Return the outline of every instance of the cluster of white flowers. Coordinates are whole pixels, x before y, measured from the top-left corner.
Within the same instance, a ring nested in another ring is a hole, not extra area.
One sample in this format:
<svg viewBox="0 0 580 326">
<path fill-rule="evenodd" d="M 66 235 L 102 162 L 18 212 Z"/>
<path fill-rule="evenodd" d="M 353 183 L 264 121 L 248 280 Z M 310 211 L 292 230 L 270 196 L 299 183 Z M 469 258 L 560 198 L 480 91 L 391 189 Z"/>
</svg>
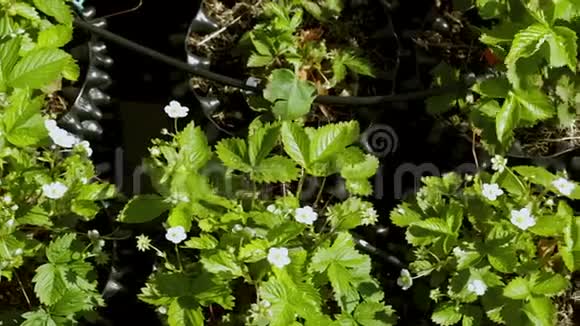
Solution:
<svg viewBox="0 0 580 326">
<path fill-rule="evenodd" d="M 42 186 L 42 191 L 44 195 L 45 196 L 51 199 L 61 199 L 68 190 L 68 187 L 62 183 L 60 182 L 51 182 L 53 183 L 46 184 Z"/>
<path fill-rule="evenodd" d="M 511 210 L 511 218 L 510 220 L 514 225 L 523 230 L 525 230 L 535 225 L 536 221 L 534 217 L 531 213 L 531 207 L 525 207 L 519 210 Z"/>
<path fill-rule="evenodd" d="M 484 295 L 487 289 L 487 285 L 481 280 L 477 279 L 473 279 L 468 282 L 467 286 L 467 290 L 470 292 L 474 293 L 479 296 Z"/>
<path fill-rule="evenodd" d="M 169 228 L 167 231 L 165 236 L 167 240 L 168 240 L 174 243 L 174 244 L 178 244 L 187 238 L 187 235 L 183 226 L 174 226 L 176 227 Z"/>
<path fill-rule="evenodd" d="M 504 169 L 507 164 L 507 159 L 499 155 L 495 155 L 491 160 L 493 170 L 499 172 L 503 172 Z"/>
<path fill-rule="evenodd" d="M 306 206 L 301 208 L 297 208 L 294 215 L 296 220 L 297 221 L 304 224 L 311 225 L 316 221 L 318 217 L 317 213 L 313 210 L 313 208 L 309 206 Z"/>
<path fill-rule="evenodd" d="M 189 111 L 189 108 L 181 105 L 178 101 L 172 100 L 174 101 L 170 101 L 169 105 L 165 106 L 164 110 L 169 117 L 172 118 L 182 118 L 187 116 Z"/>
<path fill-rule="evenodd" d="M 291 261 L 289 257 L 289 253 L 287 248 L 270 248 L 267 257 L 268 262 L 273 265 L 279 268 L 282 268 L 287 265 L 290 264 Z"/>
<path fill-rule="evenodd" d="M 45 127 L 48 131 L 50 137 L 55 144 L 64 148 L 71 148 L 78 146 L 82 148 L 90 158 L 93 152 L 89 142 L 84 140 L 82 140 L 78 137 L 59 127 L 58 126 L 55 120 L 49 119 L 44 122 Z"/>
<path fill-rule="evenodd" d="M 500 187 L 496 184 L 488 184 L 486 183 L 482 185 L 482 195 L 489 200 L 493 201 L 495 200 L 500 196 L 504 194 L 503 190 L 499 188 Z"/>
</svg>

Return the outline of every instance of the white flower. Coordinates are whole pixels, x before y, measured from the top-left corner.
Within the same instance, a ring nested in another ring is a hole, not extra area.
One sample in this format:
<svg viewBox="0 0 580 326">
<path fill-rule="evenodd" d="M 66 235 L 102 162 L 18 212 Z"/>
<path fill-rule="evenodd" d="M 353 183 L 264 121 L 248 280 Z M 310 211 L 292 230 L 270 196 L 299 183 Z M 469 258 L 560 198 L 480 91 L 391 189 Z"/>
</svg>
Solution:
<svg viewBox="0 0 580 326">
<path fill-rule="evenodd" d="M 233 232 L 239 232 L 243 230 L 243 226 L 239 224 L 236 224 L 232 229 Z"/>
<path fill-rule="evenodd" d="M 164 135 L 168 135 L 169 133 L 168 129 L 164 128 L 161 129 L 161 134 Z"/>
<path fill-rule="evenodd" d="M 461 258 L 467 253 L 464 250 L 459 247 L 455 247 L 452 252 L 453 252 L 453 253 L 457 258 Z"/>
<path fill-rule="evenodd" d="M 87 141 L 82 141 L 76 145 L 83 148 L 87 153 L 87 154 L 89 157 L 93 155 L 92 154 L 93 152 L 91 146 L 90 148 L 90 143 Z"/>
<path fill-rule="evenodd" d="M 182 118 L 187 116 L 189 111 L 189 108 L 181 105 L 180 103 L 174 100 L 167 105 L 164 109 L 168 116 L 172 118 Z"/>
<path fill-rule="evenodd" d="M 185 230 L 183 226 L 176 226 L 167 230 L 166 235 L 165 234 L 166 239 L 176 244 L 177 244 L 186 239 L 187 237 Z"/>
<path fill-rule="evenodd" d="M 7 204 L 13 203 L 12 202 L 12 198 L 11 196 L 7 194 L 8 195 L 4 195 L 2 198 L 3 201 Z"/>
<path fill-rule="evenodd" d="M 19 206 L 16 204 L 13 205 L 9 208 L 14 211 L 18 210 Z"/>
<path fill-rule="evenodd" d="M 150 149 L 150 152 L 152 156 L 158 156 L 162 153 L 161 152 L 158 147 L 154 147 Z"/>
<path fill-rule="evenodd" d="M 17 256 L 22 255 L 23 251 L 23 249 L 19 248 L 18 248 L 14 251 L 14 255 Z"/>
<path fill-rule="evenodd" d="M 288 255 L 288 249 L 286 248 L 270 248 L 267 256 L 267 260 L 272 264 L 279 268 L 282 268 L 290 263 L 290 259 Z"/>
<path fill-rule="evenodd" d="M 369 208 L 368 208 L 364 211 L 362 220 L 361 221 L 363 225 L 371 225 L 375 224 L 378 220 L 378 215 L 375 209 L 371 207 Z"/>
<path fill-rule="evenodd" d="M 44 195 L 49 198 L 53 199 L 57 199 L 62 198 L 67 191 L 68 191 L 68 187 L 62 183 L 60 182 L 52 182 L 54 183 L 47 184 L 42 186 L 42 190 Z"/>
<path fill-rule="evenodd" d="M 304 224 L 312 225 L 313 223 L 317 218 L 317 214 L 310 206 L 306 206 L 301 208 L 297 208 L 295 211 L 295 217 L 296 221 L 297 221 Z"/>
<path fill-rule="evenodd" d="M 167 312 L 167 308 L 163 306 L 161 306 L 157 309 L 160 314 L 166 314 Z"/>
<path fill-rule="evenodd" d="M 409 271 L 406 269 L 402 269 L 399 278 L 397 279 L 397 283 L 403 290 L 407 290 L 412 286 L 413 282 L 413 280 L 411 276 Z"/>
<path fill-rule="evenodd" d="M 486 291 L 487 290 L 487 286 L 483 281 L 476 279 L 472 280 L 470 280 L 467 285 L 467 287 L 468 291 L 472 292 L 478 295 L 479 296 L 483 295 Z"/>
<path fill-rule="evenodd" d="M 497 199 L 497 197 L 498 197 L 504 194 L 503 190 L 499 188 L 500 187 L 496 184 L 488 184 L 486 183 L 482 185 L 482 195 L 488 199 L 489 200 L 493 201 Z"/>
<path fill-rule="evenodd" d="M 58 127 L 56 121 L 52 120 L 46 120 L 44 124 L 49 133 L 50 137 L 55 144 L 65 148 L 71 148 L 80 143 L 80 139 L 76 136 L 72 134 L 65 130 Z"/>
<path fill-rule="evenodd" d="M 512 210 L 511 213 L 511 220 L 510 220 L 514 225 L 523 230 L 525 230 L 535 225 L 537 223 L 536 222 L 533 216 L 531 215 L 530 208 L 526 207 L 519 210 Z"/>
<path fill-rule="evenodd" d="M 492 168 L 494 171 L 503 172 L 504 169 L 507 164 L 507 159 L 506 159 L 499 155 L 495 155 L 494 158 L 491 159 L 492 167 Z"/>
<path fill-rule="evenodd" d="M 569 196 L 575 188 L 575 183 L 571 182 L 564 178 L 559 178 L 552 182 L 552 184 L 558 191 L 564 195 Z"/>
</svg>

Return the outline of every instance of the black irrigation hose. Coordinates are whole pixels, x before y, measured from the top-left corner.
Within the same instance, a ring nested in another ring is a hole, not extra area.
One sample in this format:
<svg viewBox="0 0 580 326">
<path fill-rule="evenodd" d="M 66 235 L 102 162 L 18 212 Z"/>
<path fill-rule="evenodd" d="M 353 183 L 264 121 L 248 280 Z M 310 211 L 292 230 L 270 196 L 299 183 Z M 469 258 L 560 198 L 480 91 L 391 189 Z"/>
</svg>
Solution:
<svg viewBox="0 0 580 326">
<path fill-rule="evenodd" d="M 212 72 L 173 58 L 129 40 L 109 31 L 95 26 L 78 18 L 74 19 L 74 25 L 91 32 L 119 45 L 145 55 L 179 69 L 209 80 L 237 88 L 255 92 L 260 92 L 263 88 L 259 86 L 248 85 L 244 81 Z M 374 105 L 391 102 L 400 102 L 425 98 L 445 94 L 451 92 L 458 92 L 469 87 L 470 81 L 454 83 L 444 87 L 432 88 L 426 90 L 401 94 L 378 96 L 317 96 L 315 102 L 320 104 L 335 105 Z"/>
</svg>

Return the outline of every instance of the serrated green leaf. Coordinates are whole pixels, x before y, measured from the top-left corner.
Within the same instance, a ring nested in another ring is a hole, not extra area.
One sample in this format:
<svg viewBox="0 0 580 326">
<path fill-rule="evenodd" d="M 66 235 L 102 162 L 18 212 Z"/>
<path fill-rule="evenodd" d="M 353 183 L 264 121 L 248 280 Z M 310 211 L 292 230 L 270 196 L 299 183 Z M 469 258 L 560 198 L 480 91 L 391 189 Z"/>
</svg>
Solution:
<svg viewBox="0 0 580 326">
<path fill-rule="evenodd" d="M 523 310 L 533 325 L 542 326 L 551 326 L 557 324 L 556 311 L 554 305 L 550 299 L 545 297 L 533 297 L 523 306 Z"/>
<path fill-rule="evenodd" d="M 501 109 L 496 118 L 496 128 L 497 138 L 500 143 L 506 144 L 511 137 L 514 129 L 517 125 L 519 121 L 520 110 L 518 104 L 512 96 L 506 99 Z"/>
<path fill-rule="evenodd" d="M 248 139 L 248 155 L 250 162 L 252 166 L 256 166 L 264 159 L 268 156 L 277 143 L 280 132 L 280 125 L 267 125 L 256 128 L 249 136 Z"/>
<path fill-rule="evenodd" d="M 76 233 L 68 233 L 60 237 L 59 237 L 50 243 L 46 250 L 46 255 L 49 261 L 54 264 L 65 263 L 70 261 L 72 253 L 70 249 L 72 243 L 76 238 Z"/>
<path fill-rule="evenodd" d="M 461 320 L 462 316 L 459 308 L 450 303 L 446 303 L 442 304 L 439 304 L 435 309 L 431 317 L 431 320 L 438 325 L 453 325 L 457 323 Z"/>
<path fill-rule="evenodd" d="M 402 203 L 396 208 L 391 211 L 390 216 L 391 221 L 397 226 L 402 227 L 407 227 L 413 223 L 421 220 L 421 215 L 410 207 L 408 203 Z"/>
<path fill-rule="evenodd" d="M 61 299 L 66 292 L 67 287 L 60 269 L 59 269 L 53 264 L 48 263 L 40 266 L 36 269 L 36 273 L 32 280 L 33 283 L 35 283 L 34 290 L 41 303 L 48 305 L 53 305 Z"/>
<path fill-rule="evenodd" d="M 46 29 L 40 31 L 37 42 L 37 46 L 40 48 L 58 48 L 63 46 L 69 43 L 72 39 L 72 28 L 68 26 L 62 25 L 54 25 Z"/>
<path fill-rule="evenodd" d="M 292 160 L 286 157 L 276 155 L 262 160 L 260 164 L 254 169 L 254 173 L 250 177 L 257 182 L 265 182 L 269 183 L 278 182 L 290 182 L 298 179 L 300 170 L 296 167 L 296 163 Z"/>
<path fill-rule="evenodd" d="M 158 217 L 169 209 L 170 205 L 164 200 L 164 198 L 157 195 L 137 195 L 128 202 L 123 209 L 118 218 L 118 222 L 129 223 L 142 223 L 150 221 Z"/>
<path fill-rule="evenodd" d="M 16 63 L 9 76 L 8 81 L 9 85 L 16 88 L 23 88 L 27 87 L 35 89 L 39 89 L 45 85 L 59 78 L 63 70 L 70 61 L 70 55 L 62 50 L 51 48 L 43 48 L 29 52 Z"/>
<path fill-rule="evenodd" d="M 253 53 L 248 59 L 247 66 L 252 68 L 259 67 L 264 67 L 270 65 L 273 61 L 273 57 L 272 57 L 268 55 L 261 55 Z"/>
<path fill-rule="evenodd" d="M 329 158 L 331 156 L 338 153 L 356 141 L 360 133 L 358 121 L 351 121 L 325 125 L 322 127 L 315 129 L 310 136 L 310 162 L 322 161 Z"/>
<path fill-rule="evenodd" d="M 45 209 L 40 206 L 35 206 L 28 210 L 25 215 L 17 219 L 18 223 L 22 225 L 27 225 L 45 226 L 49 227 L 53 225 L 53 224 L 48 213 Z"/>
<path fill-rule="evenodd" d="M 10 8 L 15 14 L 28 19 L 32 21 L 39 21 L 40 17 L 38 13 L 35 8 L 28 4 L 23 2 L 17 2 L 11 4 Z"/>
<path fill-rule="evenodd" d="M 531 295 L 530 283 L 528 280 L 521 277 L 516 277 L 507 284 L 503 291 L 503 295 L 509 298 L 517 300 L 522 300 L 527 298 Z"/>
<path fill-rule="evenodd" d="M 64 293 L 62 297 L 52 308 L 52 314 L 65 317 L 76 313 L 81 311 L 90 309 L 92 305 L 87 301 L 88 297 L 86 293 L 78 289 L 69 289 Z"/>
<path fill-rule="evenodd" d="M 16 37 L 3 42 L 0 45 L 0 90 L 4 87 L 1 85 L 5 84 L 15 64 L 18 60 L 18 56 L 21 44 L 21 37 Z"/>
<path fill-rule="evenodd" d="M 214 237 L 211 235 L 206 233 L 202 233 L 199 237 L 192 237 L 183 244 L 188 248 L 197 249 L 212 249 L 216 248 L 218 244 L 218 240 Z"/>
<path fill-rule="evenodd" d="M 73 21 L 72 10 L 65 2 L 65 0 L 33 0 L 35 7 L 44 13 L 55 18 L 58 22 L 67 25 L 71 25 Z"/>
<path fill-rule="evenodd" d="M 74 199 L 71 203 L 71 212 L 72 212 L 89 220 L 94 218 L 98 214 L 100 210 L 100 206 L 89 200 L 84 200 Z"/>
<path fill-rule="evenodd" d="M 14 145 L 21 147 L 25 147 L 35 145 L 48 136 L 48 134 L 44 125 L 44 120 L 41 115 L 41 109 L 43 105 L 43 97 L 37 97 L 30 101 L 30 91 L 23 89 L 16 89 L 9 99 L 10 105 L 6 108 L 3 120 L 7 140 Z"/>
<path fill-rule="evenodd" d="M 249 160 L 246 157 L 247 150 L 247 146 L 244 140 L 237 138 L 229 138 L 220 141 L 216 146 L 216 153 L 219 158 L 228 168 L 248 173 L 252 171 Z"/>
<path fill-rule="evenodd" d="M 312 82 L 299 79 L 291 70 L 285 69 L 277 69 L 272 72 L 267 85 L 263 92 L 264 98 L 273 103 L 272 112 L 279 118 L 283 120 L 293 120 L 301 117 L 308 113 L 314 100 L 316 92 L 316 88 Z"/>
<path fill-rule="evenodd" d="M 22 316 L 25 320 L 20 326 L 58 326 L 56 322 L 52 318 L 49 312 L 45 311 L 45 310 L 41 308 L 38 310 L 25 312 Z"/>
<path fill-rule="evenodd" d="M 366 154 L 363 161 L 353 164 L 347 164 L 343 166 L 340 172 L 341 176 L 347 179 L 367 179 L 375 175 L 379 166 L 379 160 L 375 156 L 370 154 Z"/>
<path fill-rule="evenodd" d="M 79 191 L 77 195 L 77 199 L 84 200 L 97 201 L 106 200 L 114 198 L 117 194 L 117 189 L 114 184 L 102 183 L 88 183 L 90 184 L 83 185 Z"/>
<path fill-rule="evenodd" d="M 376 302 L 363 302 L 357 306 L 355 310 L 353 315 L 355 319 L 360 325 L 377 326 L 388 326 L 396 324 L 396 318 L 392 309 L 390 306 L 385 306 L 384 304 Z"/>
<path fill-rule="evenodd" d="M 531 293 L 538 295 L 544 295 L 550 297 L 557 295 L 563 292 L 570 286 L 570 282 L 562 275 L 548 272 L 541 272 L 533 276 L 531 280 Z"/>
<path fill-rule="evenodd" d="M 453 233 L 449 226 L 444 220 L 437 218 L 429 218 L 424 220 L 418 221 L 409 226 L 408 230 L 414 237 L 427 238 L 433 238 L 433 240 L 438 237 L 443 236 L 449 235 L 453 235 Z"/>
<path fill-rule="evenodd" d="M 552 28 L 552 32 L 548 38 L 547 41 L 550 46 L 549 63 L 552 68 L 567 66 L 574 72 L 576 71 L 577 59 L 577 34 L 572 30 L 563 26 L 556 26 Z"/>
<path fill-rule="evenodd" d="M 195 171 L 201 168 L 208 162 L 211 157 L 211 152 L 206 135 L 200 127 L 196 127 L 192 121 L 176 136 L 179 147 L 178 159 L 180 160 L 180 163 Z"/>
<path fill-rule="evenodd" d="M 503 76 L 496 77 L 485 79 L 474 85 L 472 88 L 474 91 L 482 95 L 493 98 L 506 98 L 511 87 L 507 78 Z"/>
<path fill-rule="evenodd" d="M 169 326 L 204 326 L 204 317 L 202 313 L 201 307 L 193 304 L 186 299 L 188 298 L 180 298 L 175 300 L 169 305 L 169 309 L 167 311 L 168 318 L 168 322 Z"/>
<path fill-rule="evenodd" d="M 526 90 L 516 90 L 511 93 L 516 101 L 518 102 L 520 107 L 519 112 L 519 119 L 534 123 L 540 120 L 544 120 L 554 116 L 556 112 L 555 106 L 550 101 L 550 100 L 545 93 L 538 89 L 530 89 Z"/>
<path fill-rule="evenodd" d="M 514 254 L 514 248 L 510 247 L 504 247 L 492 246 L 487 253 L 488 255 L 488 259 L 492 267 L 499 271 L 503 273 L 511 273 L 514 271 L 518 261 L 516 256 Z"/>
<path fill-rule="evenodd" d="M 307 167 L 310 163 L 310 159 L 309 155 L 310 151 L 310 141 L 304 129 L 296 124 L 291 122 L 284 122 L 281 131 L 281 137 L 284 147 L 285 152 L 296 162 L 303 167 Z"/>
<path fill-rule="evenodd" d="M 236 258 L 233 254 L 226 251 L 218 251 L 214 253 L 202 253 L 200 261 L 204 267 L 204 269 L 213 274 L 219 274 L 224 273 L 232 277 L 238 277 L 243 275 L 242 269 L 236 262 Z"/>
</svg>

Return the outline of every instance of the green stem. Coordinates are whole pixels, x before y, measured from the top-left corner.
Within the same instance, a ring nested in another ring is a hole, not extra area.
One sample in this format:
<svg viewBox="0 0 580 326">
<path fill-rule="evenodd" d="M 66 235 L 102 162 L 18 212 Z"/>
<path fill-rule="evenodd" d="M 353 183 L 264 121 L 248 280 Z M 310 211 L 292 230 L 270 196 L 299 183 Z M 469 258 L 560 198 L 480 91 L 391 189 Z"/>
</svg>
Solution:
<svg viewBox="0 0 580 326">
<path fill-rule="evenodd" d="M 181 260 L 180 255 L 178 248 L 178 247 L 177 243 L 175 246 L 175 250 L 180 271 L 183 271 L 183 268 Z"/>
<path fill-rule="evenodd" d="M 296 195 L 297 200 L 300 202 L 302 190 L 305 179 L 305 172 L 304 168 L 302 168 L 301 173 L 301 177 L 299 181 L 298 187 Z"/>
<path fill-rule="evenodd" d="M 516 174 L 511 169 L 506 166 L 507 167 L 504 167 L 517 181 L 523 191 L 527 193 L 525 194 L 528 194 L 528 190 L 527 188 Z"/>
<path fill-rule="evenodd" d="M 326 180 L 328 178 L 324 177 L 321 185 L 316 198 L 313 206 L 316 208 L 320 200 L 325 186 Z"/>
<path fill-rule="evenodd" d="M 177 118 L 175 118 L 174 121 L 174 127 L 176 135 L 178 133 L 178 129 Z"/>
</svg>

